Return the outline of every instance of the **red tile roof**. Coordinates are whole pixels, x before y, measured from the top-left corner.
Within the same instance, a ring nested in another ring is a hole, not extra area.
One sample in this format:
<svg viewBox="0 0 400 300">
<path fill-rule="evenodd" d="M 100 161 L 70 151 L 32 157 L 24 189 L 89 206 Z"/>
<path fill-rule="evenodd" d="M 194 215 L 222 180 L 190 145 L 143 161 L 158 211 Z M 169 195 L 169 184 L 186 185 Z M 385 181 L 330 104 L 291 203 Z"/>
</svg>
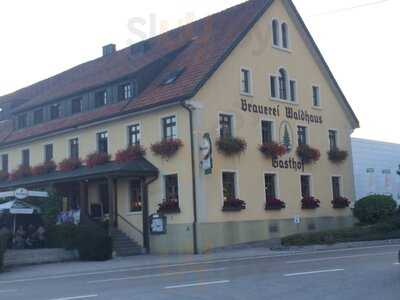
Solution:
<svg viewBox="0 0 400 300">
<path fill-rule="evenodd" d="M 132 54 L 131 48 L 139 46 L 137 44 L 119 51 L 109 56 L 96 59 L 73 68 L 43 81 L 0 98 L 0 102 L 20 100 L 24 103 L 19 105 L 15 111 L 26 110 L 58 98 L 65 97 L 106 83 L 131 74 L 172 52 L 186 45 L 173 61 L 162 71 L 138 97 L 128 102 L 121 102 L 95 110 L 41 124 L 24 130 L 13 131 L 9 123 L 3 127 L 0 123 L 0 143 L 3 145 L 47 134 L 52 132 L 75 127 L 90 122 L 159 105 L 177 100 L 187 99 L 195 95 L 200 87 L 204 84 L 225 58 L 258 19 L 266 10 L 272 0 L 251 0 L 234 7 L 155 37 L 148 40 L 150 47 L 144 54 Z M 161 84 L 166 75 L 182 67 L 186 70 L 173 84 L 167 85 Z"/>
</svg>

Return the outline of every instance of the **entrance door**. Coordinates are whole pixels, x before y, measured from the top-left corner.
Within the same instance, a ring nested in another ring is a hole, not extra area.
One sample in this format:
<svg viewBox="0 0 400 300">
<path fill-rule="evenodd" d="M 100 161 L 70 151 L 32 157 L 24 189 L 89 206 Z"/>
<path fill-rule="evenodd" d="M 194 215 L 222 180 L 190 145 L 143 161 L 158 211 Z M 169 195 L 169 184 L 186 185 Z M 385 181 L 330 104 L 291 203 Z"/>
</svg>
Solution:
<svg viewBox="0 0 400 300">
<path fill-rule="evenodd" d="M 102 206 L 103 211 L 103 215 L 105 214 L 109 214 L 109 196 L 108 187 L 107 183 L 102 183 L 100 184 L 99 185 L 99 200 Z"/>
<path fill-rule="evenodd" d="M 142 185 L 140 180 L 132 180 L 130 183 L 130 211 L 133 212 L 141 212 L 142 210 Z"/>
</svg>

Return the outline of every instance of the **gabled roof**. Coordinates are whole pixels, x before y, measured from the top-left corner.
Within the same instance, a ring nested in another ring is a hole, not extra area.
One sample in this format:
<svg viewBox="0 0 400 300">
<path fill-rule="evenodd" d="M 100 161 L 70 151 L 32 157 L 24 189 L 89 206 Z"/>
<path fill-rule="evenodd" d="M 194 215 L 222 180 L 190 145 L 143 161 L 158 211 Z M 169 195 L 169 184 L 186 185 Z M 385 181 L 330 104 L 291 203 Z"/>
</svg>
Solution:
<svg viewBox="0 0 400 300">
<path fill-rule="evenodd" d="M 18 105 L 15 111 L 30 109 L 49 101 L 68 96 L 97 87 L 135 73 L 171 53 L 177 54 L 168 64 L 135 99 L 114 104 L 95 110 L 41 124 L 24 130 L 14 131 L 8 122 L 4 128 L 0 123 L 0 146 L 45 135 L 57 131 L 66 130 L 92 122 L 185 100 L 193 97 L 264 13 L 274 0 L 251 0 L 241 4 L 205 18 L 121 50 L 109 56 L 103 57 L 80 65 L 48 79 L 0 98 L 0 104 L 6 101 L 18 101 L 23 104 Z M 327 70 L 341 100 L 353 119 L 356 127 L 358 121 L 325 63 Z M 184 72 L 176 80 L 173 84 L 166 85 L 162 84 L 168 74 L 184 68 Z M 134 50 L 139 49 L 145 42 L 148 49 L 144 54 Z M 293 3 L 289 0 L 284 0 L 288 7 L 294 9 Z M 299 15 L 296 15 L 300 23 L 305 26 Z M 320 53 L 314 42 L 313 47 Z M 309 34 L 305 27 L 305 32 Z"/>
</svg>

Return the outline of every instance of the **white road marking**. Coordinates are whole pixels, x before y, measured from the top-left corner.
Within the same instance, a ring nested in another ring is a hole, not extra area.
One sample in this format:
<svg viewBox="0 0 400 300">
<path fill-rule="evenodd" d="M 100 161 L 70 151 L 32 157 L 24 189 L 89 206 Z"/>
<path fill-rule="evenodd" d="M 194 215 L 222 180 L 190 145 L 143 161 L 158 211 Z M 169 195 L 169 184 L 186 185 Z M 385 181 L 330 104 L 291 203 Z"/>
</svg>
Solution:
<svg viewBox="0 0 400 300">
<path fill-rule="evenodd" d="M 392 265 L 400 265 L 400 263 L 398 262 L 397 262 Z"/>
<path fill-rule="evenodd" d="M 221 284 L 230 283 L 230 280 L 221 280 L 221 281 L 203 282 L 194 283 L 171 286 L 168 286 L 163 289 L 172 289 L 183 288 L 199 286 L 203 286 L 212 285 Z"/>
<path fill-rule="evenodd" d="M 155 278 L 180 275 L 186 274 L 199 273 L 211 272 L 220 271 L 226 270 L 226 268 L 216 268 L 212 269 L 196 270 L 188 271 L 174 272 L 155 274 L 141 275 L 128 277 L 118 278 L 114 278 L 98 280 L 88 281 L 89 284 L 100 283 L 117 281 L 132 280 L 142 279 Z"/>
<path fill-rule="evenodd" d="M 0 290 L 0 293 L 11 293 L 16 292 L 19 290 L 13 289 L 9 289 L 7 290 Z"/>
<path fill-rule="evenodd" d="M 87 299 L 97 297 L 99 296 L 97 294 L 93 294 L 91 295 L 86 295 L 80 296 L 68 297 L 52 299 L 53 300 L 68 300 L 83 299 Z"/>
<path fill-rule="evenodd" d="M 40 276 L 8 280 L 0 281 L 0 284 L 4 284 L 28 282 L 47 280 L 63 279 L 68 278 L 81 277 L 94 275 L 98 275 L 136 271 L 154 270 L 165 269 L 177 267 L 184 267 L 200 265 L 206 265 L 218 263 L 248 261 L 259 260 L 269 258 L 273 259 L 276 258 L 299 256 L 307 255 L 320 254 L 343 252 L 384 248 L 394 247 L 398 248 L 400 244 L 392 244 L 388 245 L 374 246 L 340 249 L 324 250 L 319 250 L 307 252 L 303 251 L 297 251 L 289 253 L 285 253 L 272 255 L 265 255 L 241 257 L 234 257 L 222 259 L 217 259 L 200 261 L 189 263 L 163 264 L 157 265 L 145 266 L 131 267 L 119 269 L 107 270 L 91 272 L 85 272 L 68 274 L 64 274 L 48 276 Z"/>
<path fill-rule="evenodd" d="M 286 264 L 306 263 L 311 262 L 324 261 L 333 260 L 346 259 L 362 257 L 376 256 L 380 256 L 393 255 L 393 252 L 386 252 L 382 253 L 366 254 L 352 255 L 342 256 L 330 257 L 320 258 L 306 259 L 290 261 L 287 261 Z"/>
<path fill-rule="evenodd" d="M 329 270 L 322 270 L 316 271 L 304 272 L 296 273 L 286 274 L 283 276 L 288 277 L 298 276 L 307 275 L 318 274 L 322 273 L 326 273 L 337 272 L 344 271 L 344 269 L 333 269 Z"/>
</svg>

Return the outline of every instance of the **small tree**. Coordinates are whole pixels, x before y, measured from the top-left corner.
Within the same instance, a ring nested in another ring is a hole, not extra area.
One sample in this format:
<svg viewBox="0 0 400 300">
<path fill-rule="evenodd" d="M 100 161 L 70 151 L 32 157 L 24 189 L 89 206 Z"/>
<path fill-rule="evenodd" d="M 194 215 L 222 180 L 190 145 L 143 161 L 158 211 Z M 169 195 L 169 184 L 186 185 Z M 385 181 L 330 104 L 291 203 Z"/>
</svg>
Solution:
<svg viewBox="0 0 400 300">
<path fill-rule="evenodd" d="M 375 224 L 392 216 L 396 213 L 397 204 L 391 196 L 379 195 L 371 195 L 366 197 L 365 197 L 356 202 L 353 213 L 356 218 L 362 223 L 367 224 Z"/>
</svg>

